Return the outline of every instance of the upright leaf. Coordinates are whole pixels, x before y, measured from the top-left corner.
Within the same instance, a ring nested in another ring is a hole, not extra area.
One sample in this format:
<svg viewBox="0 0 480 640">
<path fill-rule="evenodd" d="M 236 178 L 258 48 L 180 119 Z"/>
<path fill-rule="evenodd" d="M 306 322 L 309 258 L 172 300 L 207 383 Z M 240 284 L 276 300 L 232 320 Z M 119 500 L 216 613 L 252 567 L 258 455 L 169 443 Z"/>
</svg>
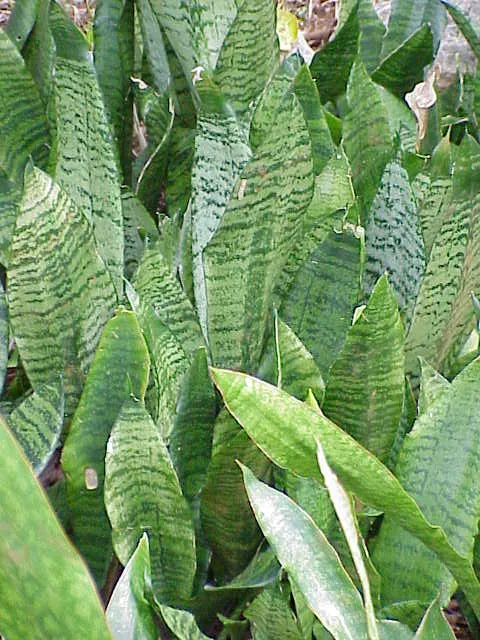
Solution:
<svg viewBox="0 0 480 640">
<path fill-rule="evenodd" d="M 136 318 L 132 312 L 121 310 L 107 324 L 103 332 L 91 366 L 79 404 L 75 412 L 62 453 L 62 464 L 67 480 L 67 495 L 72 524 L 74 542 L 88 563 L 98 584 L 102 586 L 112 556 L 111 531 L 104 505 L 103 492 L 105 472 L 104 461 L 108 437 L 123 404 L 131 393 L 143 400 L 148 379 L 149 361 L 147 349 Z"/>
<path fill-rule="evenodd" d="M 429 640 L 433 638 L 440 640 L 454 640 L 455 636 L 451 628 L 441 610 L 438 598 L 432 602 L 432 603 L 427 610 L 423 619 L 415 635 L 413 640 Z"/>
<path fill-rule="evenodd" d="M 419 416 L 411 432 L 406 436 L 395 471 L 399 480 L 420 506 L 426 517 L 444 530 L 455 549 L 464 557 L 471 557 L 480 509 L 480 469 L 477 462 L 479 455 L 478 436 L 480 429 L 478 393 L 480 364 L 478 359 L 465 369 L 428 409 Z M 372 559 L 382 575 L 382 603 L 388 604 L 405 600 L 417 600 L 426 604 L 434 599 L 441 585 L 445 587 L 445 600 L 449 598 L 455 587 L 455 580 L 432 551 L 386 516 L 375 545 Z"/>
<path fill-rule="evenodd" d="M 397 161 L 387 165 L 383 174 L 380 186 L 371 207 L 366 228 L 366 264 L 364 284 L 367 291 L 371 291 L 375 283 L 381 275 L 387 271 L 392 290 L 396 295 L 399 306 L 405 313 L 408 321 L 411 317 L 426 266 L 425 252 L 417 206 L 406 171 Z"/>
<path fill-rule="evenodd" d="M 147 242 L 153 242 L 158 239 L 159 233 L 156 225 L 152 217 L 137 197 L 127 188 L 122 188 L 122 206 L 124 238 L 124 272 L 127 279 L 131 279 L 139 265 Z"/>
<path fill-rule="evenodd" d="M 57 382 L 43 385 L 13 410 L 8 419 L 8 424 L 37 476 L 43 471 L 59 442 L 63 426 L 64 412 L 64 398 L 61 383 Z"/>
<path fill-rule="evenodd" d="M 5 173 L 7 178 L 18 184 L 22 184 L 25 165 L 30 157 L 43 169 L 48 159 L 50 143 L 47 121 L 38 91 L 20 53 L 4 31 L 0 29 L 0 88 L 2 117 L 0 124 L 0 170 Z"/>
<path fill-rule="evenodd" d="M 246 489 L 253 509 L 265 536 L 274 550 L 283 568 L 295 579 L 306 598 L 310 607 L 325 627 L 339 640 L 354 638 L 361 640 L 367 640 L 368 636 L 365 614 L 360 596 L 324 535 L 316 526 L 309 516 L 288 497 L 258 481 L 248 468 L 242 467 Z"/>
<path fill-rule="evenodd" d="M 384 35 L 386 30 L 384 25 L 373 5 L 371 0 L 359 0 L 358 14 L 360 29 L 360 36 L 359 53 L 367 71 L 370 73 L 377 68 L 381 53 Z"/>
<path fill-rule="evenodd" d="M 445 6 L 458 28 L 469 44 L 477 59 L 480 58 L 480 31 L 477 25 L 473 24 L 471 19 L 465 15 L 461 8 L 449 0 L 441 0 L 442 4 Z"/>
<path fill-rule="evenodd" d="M 393 144 L 387 109 L 380 96 L 377 87 L 369 77 L 363 64 L 357 59 L 352 68 L 347 89 L 347 97 L 349 110 L 343 124 L 345 149 L 351 165 L 353 181 L 356 193 L 362 205 L 364 217 L 376 193 L 385 168 L 393 155 Z"/>
<path fill-rule="evenodd" d="M 173 603 L 188 599 L 192 592 L 196 565 L 195 556 L 195 538 L 189 508 L 184 498 L 167 449 L 146 409 L 138 400 L 132 398 L 124 404 L 110 436 L 105 461 L 106 472 L 105 485 L 105 505 L 113 528 L 113 543 L 117 556 L 123 564 L 127 563 L 143 533 L 148 533 L 150 543 L 153 592 L 160 602 Z"/>
<path fill-rule="evenodd" d="M 426 362 L 420 358 L 421 376 L 420 392 L 418 399 L 418 414 L 419 416 L 427 412 L 434 403 L 447 392 L 450 387 L 450 383 Z"/>
<path fill-rule="evenodd" d="M 264 589 L 253 601 L 244 612 L 245 617 L 250 621 L 250 627 L 254 640 L 273 640 L 281 637 L 287 640 L 301 640 L 301 636 L 296 624 L 294 617 L 289 605 L 288 594 L 282 593 L 279 584 L 276 584 Z"/>
<path fill-rule="evenodd" d="M 300 105 L 293 94 L 285 98 L 276 121 L 264 143 L 258 148 L 253 159 L 246 166 L 216 232 L 204 251 L 204 264 L 206 280 L 209 342 L 214 363 L 251 370 L 258 366 L 272 299 L 273 287 L 297 238 L 306 208 L 311 200 L 313 183 L 313 171 L 308 131 Z"/>
<path fill-rule="evenodd" d="M 240 373 L 214 370 L 214 379 L 221 392 L 229 410 L 257 444 L 278 466 L 289 469 L 304 477 L 318 477 L 318 471 L 313 463 L 315 454 L 315 436 L 321 440 L 327 459 L 347 490 L 352 491 L 364 503 L 384 512 L 393 521 L 417 537 L 437 554 L 457 579 L 474 609 L 480 611 L 480 585 L 474 574 L 471 561 L 452 546 L 442 529 L 429 523 L 412 497 L 406 493 L 397 479 L 369 452 L 315 409 L 313 410 L 275 387 Z"/>
<path fill-rule="evenodd" d="M 91 225 L 68 197 L 45 173 L 36 168 L 28 171 L 25 180 L 25 188 L 12 239 L 8 279 L 8 295 L 10 318 L 24 368 L 34 389 L 51 380 L 55 375 L 63 376 L 67 413 L 71 412 L 77 401 L 101 333 L 116 304 L 116 297 L 109 273 L 97 252 Z M 32 323 L 32 317 L 39 320 Z"/>
<path fill-rule="evenodd" d="M 7 370 L 9 355 L 9 328 L 8 315 L 7 302 L 3 285 L 0 284 L 0 393 L 4 386 Z"/>
<path fill-rule="evenodd" d="M 120 190 L 120 178 L 111 127 L 106 114 L 102 96 L 89 52 L 88 45 L 83 35 L 63 13 L 57 5 L 52 5 L 50 13 L 50 24 L 56 47 L 53 100 L 56 134 L 51 160 L 54 178 L 92 223 L 99 252 L 108 267 L 118 295 L 123 291 L 123 235 Z"/>
<path fill-rule="evenodd" d="M 107 640 L 111 638 L 95 588 L 84 564 L 69 542 L 24 457 L 2 418 L 0 418 L 0 455 L 2 468 L 7 477 L 16 481 L 0 483 L 0 552 L 2 559 L 0 566 L 0 632 L 12 640 L 35 640 L 52 637 L 74 638 L 82 628 L 82 635 L 87 640 Z"/>
<path fill-rule="evenodd" d="M 24 46 L 26 41 L 34 26 L 39 10 L 39 0 L 23 0 L 23 2 L 15 3 L 5 29 L 5 31 L 11 40 L 16 44 L 17 48 L 21 51 Z"/>
<path fill-rule="evenodd" d="M 443 31 L 446 25 L 446 12 L 441 3 L 436 0 L 393 0 L 388 26 L 388 30 L 383 45 L 382 58 L 385 58 L 397 49 L 417 31 L 423 25 L 430 25 L 433 38 L 433 46 L 435 54 L 438 49 Z"/>
</svg>

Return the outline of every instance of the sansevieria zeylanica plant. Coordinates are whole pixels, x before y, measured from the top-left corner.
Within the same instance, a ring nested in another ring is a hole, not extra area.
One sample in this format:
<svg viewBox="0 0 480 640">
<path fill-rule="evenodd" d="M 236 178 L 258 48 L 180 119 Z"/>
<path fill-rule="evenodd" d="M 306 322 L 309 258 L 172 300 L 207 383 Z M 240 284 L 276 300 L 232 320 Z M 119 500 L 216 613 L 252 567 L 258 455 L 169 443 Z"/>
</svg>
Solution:
<svg viewBox="0 0 480 640">
<path fill-rule="evenodd" d="M 335 32 L 326 46 L 314 53 L 299 39 L 290 51 L 280 51 L 274 0 L 96 0 L 92 37 L 86 38 L 54 0 L 18 0 L 0 39 L 0 379 L 0 459 L 5 477 L 0 486 L 0 633 L 5 640 L 206 638 L 270 640 L 452 639 L 454 635 L 442 611 L 455 593 L 474 636 L 479 632 L 480 402 L 479 318 L 480 264 L 480 77 L 460 72 L 451 87 L 439 90 L 432 65 L 449 13 L 480 57 L 480 29 L 448 0 L 394 0 L 387 28 L 378 17 L 371 0 L 339 0 Z M 281 6 L 280 20 L 295 21 Z"/>
</svg>

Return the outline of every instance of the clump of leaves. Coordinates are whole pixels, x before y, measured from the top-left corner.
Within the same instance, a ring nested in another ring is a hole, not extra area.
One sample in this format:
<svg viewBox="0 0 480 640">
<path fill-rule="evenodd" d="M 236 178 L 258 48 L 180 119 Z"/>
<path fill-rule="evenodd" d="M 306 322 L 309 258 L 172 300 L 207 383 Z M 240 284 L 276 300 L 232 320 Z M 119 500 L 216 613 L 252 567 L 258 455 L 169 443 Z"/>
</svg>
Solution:
<svg viewBox="0 0 480 640">
<path fill-rule="evenodd" d="M 0 123 L 0 295 L 1 461 L 7 477 L 0 489 L 0 633 L 9 640 L 60 637 L 193 640 L 197 638 L 390 639 L 441 640 L 454 637 L 441 610 L 456 592 L 474 634 L 479 632 L 480 592 L 477 534 L 480 511 L 479 303 L 480 277 L 478 78 L 459 73 L 457 83 L 440 93 L 430 70 L 449 11 L 478 56 L 480 33 L 451 2 L 396 0 L 387 30 L 369 0 L 341 3 L 335 35 L 307 64 L 299 50 L 279 53 L 274 0 L 229 0 L 182 3 L 175 0 L 97 0 L 91 43 L 53 0 L 16 2 L 7 30 L 0 32 L 0 92 L 4 116 Z"/>
</svg>

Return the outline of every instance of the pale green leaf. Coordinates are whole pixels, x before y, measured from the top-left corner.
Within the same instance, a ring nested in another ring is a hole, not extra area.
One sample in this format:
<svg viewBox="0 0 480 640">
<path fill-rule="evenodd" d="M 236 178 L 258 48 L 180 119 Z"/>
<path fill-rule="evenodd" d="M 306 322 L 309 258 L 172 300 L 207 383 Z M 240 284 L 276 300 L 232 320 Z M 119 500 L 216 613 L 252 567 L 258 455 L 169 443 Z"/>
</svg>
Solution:
<svg viewBox="0 0 480 640">
<path fill-rule="evenodd" d="M 420 390 L 418 400 L 418 414 L 419 416 L 427 412 L 433 404 L 435 402 L 447 392 L 451 384 L 424 360 L 420 357 L 420 365 L 421 375 Z"/>
<path fill-rule="evenodd" d="M 455 636 L 451 628 L 441 610 L 439 603 L 439 597 L 432 602 L 414 636 L 414 640 L 454 640 Z"/>
</svg>

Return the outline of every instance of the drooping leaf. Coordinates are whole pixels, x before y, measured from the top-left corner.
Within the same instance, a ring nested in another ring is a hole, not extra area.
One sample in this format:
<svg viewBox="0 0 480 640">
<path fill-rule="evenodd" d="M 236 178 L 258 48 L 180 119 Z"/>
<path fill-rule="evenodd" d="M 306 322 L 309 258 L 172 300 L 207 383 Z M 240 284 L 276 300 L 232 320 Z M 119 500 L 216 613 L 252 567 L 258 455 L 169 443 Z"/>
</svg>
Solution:
<svg viewBox="0 0 480 640">
<path fill-rule="evenodd" d="M 4 31 L 0 29 L 0 88 L 2 116 L 0 126 L 0 170 L 5 173 L 7 178 L 20 185 L 23 181 L 23 172 L 26 164 L 30 157 L 43 169 L 48 159 L 50 143 L 47 122 L 38 91 L 20 53 Z"/>
<path fill-rule="evenodd" d="M 480 360 L 476 360 L 466 368 L 427 410 L 419 416 L 411 432 L 406 436 L 395 471 L 397 477 L 408 492 L 417 501 L 428 520 L 442 527 L 458 554 L 466 558 L 472 556 L 474 537 L 477 531 L 480 502 L 477 498 L 480 486 L 480 473 L 476 466 L 480 426 L 477 393 Z M 403 530 L 387 515 L 384 520 L 374 548 L 373 559 L 382 576 L 382 602 L 386 605 L 404 600 L 416 600 L 427 603 L 434 599 L 441 585 L 445 587 L 444 600 L 448 600 L 455 587 L 455 580 L 434 553 L 421 542 Z M 451 505 L 463 505 L 456 509 Z"/>
<path fill-rule="evenodd" d="M 347 97 L 349 110 L 343 122 L 344 140 L 345 149 L 351 165 L 353 182 L 357 196 L 360 200 L 364 218 L 373 200 L 386 166 L 393 156 L 393 143 L 388 114 L 386 107 L 382 100 L 377 87 L 370 78 L 362 62 L 357 59 L 352 68 L 347 89 Z"/>
<path fill-rule="evenodd" d="M 445 7 L 471 48 L 477 58 L 480 59 L 480 31 L 478 27 L 472 23 L 471 18 L 467 17 L 460 7 L 455 3 L 454 3 L 449 0 L 441 0 L 441 2 Z"/>
<path fill-rule="evenodd" d="M 191 209 L 192 231 L 192 263 L 196 306 L 203 331 L 207 337 L 207 311 L 203 252 L 212 238 L 219 225 L 240 173 L 252 155 L 248 144 L 247 133 L 239 124 L 234 113 L 222 94 L 212 83 L 210 87 L 207 81 L 203 81 L 197 85 L 202 99 L 202 104 L 197 121 L 197 133 L 195 139 L 195 151 L 192 172 L 192 190 Z"/>
<path fill-rule="evenodd" d="M 313 184 L 313 171 L 308 131 L 300 105 L 294 95 L 288 95 L 285 99 L 267 139 L 257 150 L 253 159 L 246 166 L 216 232 L 204 251 L 204 265 L 206 281 L 209 344 L 215 364 L 253 370 L 258 366 L 272 300 L 273 287 L 297 238 L 306 208 L 311 200 Z"/>
<path fill-rule="evenodd" d="M 315 436 L 320 439 L 329 463 L 346 489 L 354 493 L 364 503 L 384 512 L 393 521 L 420 539 L 438 555 L 456 578 L 474 609 L 480 610 L 480 586 L 474 574 L 470 559 L 455 550 L 440 527 L 429 523 L 414 500 L 403 488 L 397 479 L 369 452 L 315 409 L 310 408 L 277 388 L 244 374 L 222 370 L 212 370 L 214 380 L 221 392 L 228 409 L 261 449 L 281 468 L 287 468 L 302 476 L 317 477 L 318 471 L 312 461 L 315 455 Z M 278 438 L 278 433 L 282 433 L 282 438 Z"/>
<path fill-rule="evenodd" d="M 404 311 L 408 322 L 411 317 L 426 266 L 425 252 L 417 206 L 406 171 L 397 161 L 387 165 L 383 174 L 379 189 L 373 201 L 366 226 L 366 262 L 364 282 L 365 289 L 370 292 L 378 279 L 386 272 L 393 291 L 396 296 L 400 309 Z"/>
<path fill-rule="evenodd" d="M 331 365 L 343 345 L 357 300 L 360 283 L 361 242 L 357 234 L 346 227 L 341 234 L 331 230 L 324 240 L 316 245 L 299 266 L 291 285 L 282 302 L 280 309 L 280 316 L 295 333 L 313 356 L 323 376 L 326 380 Z"/>
<path fill-rule="evenodd" d="M 133 23 L 134 19 L 133 0 L 100 0 L 96 5 L 94 17 L 93 31 L 94 37 L 94 59 L 96 73 L 108 116 L 113 129 L 117 152 L 122 170 L 125 183 L 129 184 L 131 173 L 131 155 L 133 112 L 133 97 L 130 78 L 133 74 L 134 52 Z"/>
<path fill-rule="evenodd" d="M 368 639 L 365 613 L 360 596 L 324 535 L 316 526 L 309 516 L 288 497 L 258 481 L 250 470 L 242 465 L 245 485 L 252 508 L 265 536 L 274 550 L 282 566 L 296 581 L 306 598 L 310 607 L 325 627 L 339 640 L 351 638 Z"/>
<path fill-rule="evenodd" d="M 8 298 L 11 323 L 24 368 L 34 389 L 50 381 L 55 375 L 63 376 L 67 414 L 72 411 L 80 394 L 84 378 L 91 362 L 101 332 L 116 304 L 116 297 L 110 276 L 96 249 L 92 229 L 86 218 L 60 188 L 43 172 L 35 168 L 29 171 L 25 179 L 25 189 L 12 239 L 8 277 Z M 32 324 L 32 317 L 37 318 Z"/>
<path fill-rule="evenodd" d="M 100 254 L 109 270 L 118 296 L 123 290 L 123 235 L 120 190 L 120 179 L 112 132 L 107 116 L 86 40 L 83 35 L 56 5 L 52 3 L 50 13 L 50 24 L 56 47 L 53 102 L 56 132 L 51 160 L 53 177 L 93 225 L 96 243 Z"/>
<path fill-rule="evenodd" d="M 432 32 L 429 24 L 424 24 L 397 48 L 390 52 L 388 56 L 384 58 L 379 66 L 372 75 L 372 79 L 379 84 L 387 88 L 402 99 L 407 92 L 412 90 L 416 84 L 423 81 L 424 75 L 424 68 L 432 62 L 434 57 L 434 45 Z M 387 32 L 387 38 L 383 43 L 387 42 L 388 36 Z"/>
<path fill-rule="evenodd" d="M 149 363 L 148 352 L 135 315 L 131 311 L 120 310 L 107 324 L 101 336 L 85 385 L 79 404 L 75 412 L 62 453 L 62 464 L 67 480 L 67 494 L 72 523 L 74 542 L 88 563 L 98 584 L 102 586 L 112 556 L 111 531 L 105 510 L 103 492 L 105 472 L 104 460 L 108 437 L 123 404 L 131 393 L 143 400 L 148 379 Z"/>
<path fill-rule="evenodd" d="M 334 39 L 327 43 L 328 44 L 315 54 L 310 65 L 311 76 L 315 79 L 322 103 L 334 100 L 345 91 L 351 69 L 358 52 L 359 42 L 359 24 L 357 3 L 355 3 L 344 24 L 337 28 Z"/>
<path fill-rule="evenodd" d="M 214 79 L 218 84 L 229 102 L 240 117 L 245 116 L 249 109 L 252 101 L 256 99 L 264 87 L 279 61 L 279 51 L 277 35 L 275 30 L 276 20 L 276 4 L 270 0 L 244 0 L 239 4 L 237 13 L 226 36 L 219 54 L 215 70 Z"/>
<path fill-rule="evenodd" d="M 414 372 L 418 370 L 417 356 L 421 356 L 439 371 L 448 371 L 448 357 L 455 356 L 455 350 L 459 348 L 474 326 L 475 316 L 470 293 L 480 289 L 480 264 L 477 258 L 480 239 L 480 230 L 477 213 L 480 205 L 480 199 L 476 168 L 480 160 L 480 146 L 472 137 L 466 136 L 458 149 L 454 175 L 452 195 L 448 205 L 450 210 L 435 238 L 425 276 L 421 286 L 406 344 L 406 361 L 407 371 Z"/>
<path fill-rule="evenodd" d="M 63 426 L 64 410 L 64 398 L 61 383 L 54 384 L 52 383 L 39 386 L 36 392 L 29 396 L 9 414 L 8 421 L 9 426 L 21 447 L 25 456 L 38 476 L 45 467 L 54 451 L 58 445 Z"/>
<path fill-rule="evenodd" d="M 438 49 L 441 37 L 447 21 L 446 12 L 440 1 L 435 0 L 393 0 L 388 26 L 388 30 L 384 40 L 382 54 L 382 59 L 384 59 L 394 51 L 398 49 L 406 41 L 423 25 L 430 25 L 433 39 L 433 50 L 435 54 Z M 402 69 L 402 75 L 407 70 Z"/>
<path fill-rule="evenodd" d="M 2 559 L 0 566 L 0 632 L 12 640 L 35 640 L 52 637 L 74 638 L 82 628 L 82 636 L 87 640 L 107 640 L 111 638 L 94 585 L 84 564 L 69 542 L 48 503 L 47 499 L 4 421 L 0 418 L 0 454 L 2 469 L 6 477 L 16 480 L 0 483 L 0 552 Z"/>
<path fill-rule="evenodd" d="M 244 612 L 245 617 L 250 621 L 250 627 L 254 640 L 273 640 L 281 637 L 287 640 L 301 640 L 301 636 L 296 624 L 294 617 L 289 605 L 288 594 L 282 592 L 279 584 L 275 584 L 264 589 L 253 601 Z"/>
<path fill-rule="evenodd" d="M 114 640 L 157 640 L 158 632 L 155 622 L 153 608 L 151 604 L 151 576 L 148 537 L 145 532 L 141 538 L 136 549 L 125 567 L 120 578 L 115 587 L 108 605 L 106 615 Z"/>
<path fill-rule="evenodd" d="M 161 603 L 175 603 L 191 597 L 196 566 L 194 531 L 188 506 L 183 495 L 166 446 L 146 409 L 138 400 L 131 398 L 125 402 L 110 435 L 105 461 L 105 505 L 113 530 L 112 539 L 116 554 L 123 564 L 127 563 L 143 533 L 149 535 L 153 592 Z"/>
<path fill-rule="evenodd" d="M 136 274 L 134 285 L 138 300 L 130 299 L 139 318 L 151 356 L 155 388 L 156 418 L 161 429 L 163 437 L 168 438 L 173 428 L 174 418 L 182 380 L 190 365 L 193 355 L 200 347 L 204 346 L 200 328 L 193 309 L 179 283 L 174 277 L 168 264 L 159 251 L 158 246 L 145 250 Z"/>
</svg>

